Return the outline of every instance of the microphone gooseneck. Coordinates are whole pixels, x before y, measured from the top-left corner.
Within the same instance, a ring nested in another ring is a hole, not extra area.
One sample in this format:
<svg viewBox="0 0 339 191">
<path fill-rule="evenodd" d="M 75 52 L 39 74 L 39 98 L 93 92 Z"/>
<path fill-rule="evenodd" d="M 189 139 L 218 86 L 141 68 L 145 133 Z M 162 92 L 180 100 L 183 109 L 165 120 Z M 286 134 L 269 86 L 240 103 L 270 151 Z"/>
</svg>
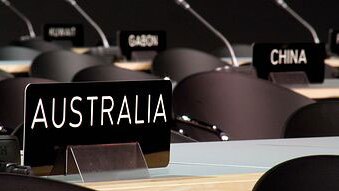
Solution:
<svg viewBox="0 0 339 191">
<path fill-rule="evenodd" d="M 105 48 L 109 48 L 110 46 L 108 41 L 107 38 L 102 30 L 92 18 L 79 6 L 75 0 L 64 0 L 69 3 L 84 17 L 97 32 L 99 35 L 102 41 L 103 45 Z"/>
<path fill-rule="evenodd" d="M 229 136 L 222 130 L 215 125 L 212 125 L 206 122 L 200 120 L 194 119 L 191 118 L 185 115 L 181 115 L 183 116 L 179 116 L 175 117 L 175 121 L 189 125 L 191 125 L 195 127 L 212 133 L 219 137 L 220 140 L 223 141 L 227 141 L 229 140 Z M 181 131 L 183 132 L 182 128 L 181 130 L 180 128 L 179 132 Z"/>
<path fill-rule="evenodd" d="M 1 2 L 5 5 L 13 11 L 11 12 L 13 12 L 24 21 L 27 26 L 29 33 L 30 38 L 36 38 L 36 35 L 33 28 L 32 24 L 28 18 L 26 16 L 13 6 L 12 5 L 8 0 L 0 0 L 0 2 Z"/>
<path fill-rule="evenodd" d="M 283 0 L 275 0 L 276 3 L 296 19 L 310 32 L 312 36 L 315 43 L 320 43 L 320 42 L 319 38 L 314 28 L 304 19 L 292 9 L 289 7 L 287 3 Z"/>
<path fill-rule="evenodd" d="M 202 23 L 220 39 L 222 40 L 222 41 L 226 46 L 231 56 L 232 64 L 233 66 L 237 67 L 239 66 L 234 50 L 231 45 L 229 41 L 215 28 L 200 15 L 194 10 L 191 7 L 185 0 L 175 0 L 176 3 L 181 7 L 188 11 Z"/>
</svg>

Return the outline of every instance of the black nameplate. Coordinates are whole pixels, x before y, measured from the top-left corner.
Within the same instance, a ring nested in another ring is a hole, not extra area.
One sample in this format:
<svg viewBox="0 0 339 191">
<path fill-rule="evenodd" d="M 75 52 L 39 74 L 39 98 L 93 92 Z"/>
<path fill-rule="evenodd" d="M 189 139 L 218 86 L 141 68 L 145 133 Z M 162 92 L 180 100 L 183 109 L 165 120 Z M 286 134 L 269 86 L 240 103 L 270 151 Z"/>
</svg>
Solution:
<svg viewBox="0 0 339 191">
<path fill-rule="evenodd" d="M 31 84 L 27 86 L 25 98 L 24 155 L 24 164 L 34 167 L 57 168 L 53 165 L 60 162 L 64 165 L 66 145 L 78 145 L 101 144 L 120 143 L 139 142 L 149 167 L 160 167 L 167 166 L 169 161 L 171 112 L 171 96 L 172 94 L 170 81 L 164 80 L 125 82 L 76 83 Z"/>
<path fill-rule="evenodd" d="M 330 52 L 334 54 L 339 55 L 339 30 L 337 30 L 331 29 L 329 33 L 329 46 Z"/>
<path fill-rule="evenodd" d="M 80 47 L 84 45 L 84 32 L 83 25 L 81 24 L 45 24 L 43 28 L 43 30 L 44 40 L 49 41 L 58 41 L 71 42 L 73 46 Z"/>
<path fill-rule="evenodd" d="M 154 51 L 159 52 L 165 50 L 166 46 L 166 35 L 165 31 L 119 31 L 118 34 L 118 44 L 120 47 L 123 54 L 129 59 L 131 59 L 131 53 L 135 51 Z"/>
<path fill-rule="evenodd" d="M 311 83 L 322 83 L 324 79 L 324 62 L 326 55 L 325 45 L 322 43 L 318 44 L 312 43 L 303 43 L 281 44 L 260 43 L 258 44 L 254 44 L 253 51 L 253 65 L 255 66 L 259 78 L 268 79 L 270 73 L 291 72 L 305 72 L 308 78 Z"/>
</svg>

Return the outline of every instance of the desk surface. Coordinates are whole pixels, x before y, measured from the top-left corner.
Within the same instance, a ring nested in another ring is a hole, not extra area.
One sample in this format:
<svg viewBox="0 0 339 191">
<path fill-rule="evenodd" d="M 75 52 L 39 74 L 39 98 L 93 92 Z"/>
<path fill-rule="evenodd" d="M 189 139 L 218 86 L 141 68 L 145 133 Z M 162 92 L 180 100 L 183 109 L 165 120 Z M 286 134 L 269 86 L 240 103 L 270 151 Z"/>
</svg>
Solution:
<svg viewBox="0 0 339 191">
<path fill-rule="evenodd" d="M 310 98 L 313 99 L 318 99 L 335 98 L 339 98 L 339 79 L 325 79 L 324 83 L 322 84 L 312 84 L 301 86 L 288 86 L 286 87 L 290 89 L 293 91 Z"/>
<path fill-rule="evenodd" d="M 339 98 L 339 79 L 325 79 L 324 84 L 312 84 L 305 86 L 293 86 L 287 87 L 296 92 L 312 99 L 338 98 Z M 16 61 L 0 61 L 0 68 L 8 72 L 13 73 L 24 73 L 29 71 L 30 67 L 31 61 L 23 60 Z M 151 62 L 147 61 L 141 62 L 120 62 L 114 63 L 116 66 L 127 69 L 134 70 L 149 70 L 151 67 Z M 250 58 L 243 58 L 240 62 L 247 62 Z M 224 60 L 227 61 L 227 59 Z M 339 68 L 339 63 L 338 66 Z"/>
<path fill-rule="evenodd" d="M 260 177 L 265 172 L 272 167 L 284 161 L 303 156 L 313 155 L 330 154 L 334 155 L 339 153 L 339 137 L 328 137 L 324 138 L 281 139 L 267 140 L 260 140 L 238 141 L 201 143 L 171 144 L 171 157 L 169 167 L 158 169 L 149 169 L 152 179 L 90 183 L 80 184 L 98 190 L 143 190 L 147 188 L 147 190 L 207 190 L 251 190 L 255 183 Z"/>
<path fill-rule="evenodd" d="M 173 144 L 171 146 L 171 152 L 170 163 L 167 168 L 157 169 L 151 169 L 150 173 L 152 177 L 174 176 L 195 176 L 218 175 L 248 173 L 261 173 L 282 162 L 290 159 L 302 156 L 318 154 L 339 154 L 339 137 L 329 137 L 325 138 L 313 138 L 291 139 L 254 140 L 221 142 L 197 143 Z"/>
<path fill-rule="evenodd" d="M 0 61 L 0 69 L 4 70 L 11 73 L 15 73 L 28 72 L 31 61 L 29 60 L 18 60 L 16 61 Z M 116 66 L 127 69 L 134 70 L 151 70 L 152 65 L 152 61 L 133 61 L 131 62 L 119 62 L 115 63 Z M 325 63 L 333 67 L 339 67 L 339 58 L 335 57 L 332 57 L 325 60 Z M 238 58 L 238 61 L 240 65 L 245 64 L 251 62 L 251 58 L 249 57 L 246 57 L 242 58 Z M 88 49 L 86 48 L 80 48 L 73 50 L 78 53 L 82 53 Z M 230 58 L 223 58 L 222 60 L 226 62 L 231 63 Z"/>
<path fill-rule="evenodd" d="M 296 92 L 312 99 L 338 98 L 339 98 L 339 79 L 326 79 L 323 84 L 312 84 L 304 86 L 293 86 L 287 87 Z M 3 69 L 9 72 L 15 73 L 16 72 L 25 72 L 29 71 L 29 68 L 31 63 L 30 61 L 26 61 L 22 60 L 24 61 L 1 61 L 0 64 L 0 69 Z M 114 63 L 118 66 L 126 69 L 137 70 L 142 70 L 148 67 L 149 63 L 148 62 L 140 63 L 132 63 L 120 62 L 118 63 Z M 17 63 L 22 63 L 18 65 Z"/>
<path fill-rule="evenodd" d="M 260 178 L 261 174 L 241 174 L 239 175 L 227 175 L 221 176 L 199 177 L 191 177 L 169 178 L 156 179 L 144 180 L 122 181 L 103 182 L 80 184 L 83 186 L 91 188 L 100 191 L 116 191 L 120 190 L 129 191 L 171 191 L 169 190 L 178 191 L 197 191 L 201 190 L 226 191 L 251 191 L 257 180 Z"/>
<path fill-rule="evenodd" d="M 325 61 L 325 64 L 329 65 L 329 66 L 337 68 L 338 66 L 339 68 L 339 57 L 329 57 L 331 58 L 327 58 Z"/>
</svg>

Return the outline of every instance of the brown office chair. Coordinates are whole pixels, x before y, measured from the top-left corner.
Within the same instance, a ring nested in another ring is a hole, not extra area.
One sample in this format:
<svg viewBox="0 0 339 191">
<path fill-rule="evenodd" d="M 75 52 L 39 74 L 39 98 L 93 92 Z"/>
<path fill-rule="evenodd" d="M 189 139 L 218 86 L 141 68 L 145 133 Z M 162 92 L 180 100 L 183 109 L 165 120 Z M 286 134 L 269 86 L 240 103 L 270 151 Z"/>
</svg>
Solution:
<svg viewBox="0 0 339 191">
<path fill-rule="evenodd" d="M 339 101 L 323 101 L 321 102 L 317 102 L 303 107 L 299 109 L 294 113 L 290 117 L 287 121 L 285 125 L 285 138 L 312 137 L 335 136 L 339 136 Z"/>
<path fill-rule="evenodd" d="M 24 98 L 25 88 L 28 84 L 33 83 L 49 83 L 54 81 L 38 78 L 27 78 L 25 77 L 21 78 L 11 78 L 0 81 L 0 106 L 1 110 L 0 115 L 0 122 L 10 133 L 24 122 Z"/>
<path fill-rule="evenodd" d="M 54 51 L 48 52 L 43 53 L 34 59 L 31 68 L 30 75 L 33 77 L 45 78 L 57 81 L 64 82 L 70 82 L 73 78 L 76 73 L 84 69 L 92 66 L 109 64 L 102 59 L 98 57 L 87 55 L 82 55 L 78 54 L 68 51 Z"/>
<path fill-rule="evenodd" d="M 41 52 L 37 50 L 31 49 L 26 47 L 12 46 L 2 46 L 4 47 L 0 47 L 0 60 L 32 60 L 40 54 Z"/>
<path fill-rule="evenodd" d="M 73 79 L 74 82 L 87 81 L 107 81 L 126 80 L 144 80 L 157 79 L 161 79 L 158 77 L 144 72 L 136 71 L 129 70 L 113 66 L 114 65 L 98 65 L 100 66 L 95 66 L 84 69 L 75 74 L 74 78 Z"/>
<path fill-rule="evenodd" d="M 1 190 L 8 191 L 94 191 L 94 190 L 76 185 L 68 183 L 40 177 L 26 176 L 21 175 L 11 174 L 0 173 L 0 184 Z"/>
<path fill-rule="evenodd" d="M 186 115 L 191 118 L 206 122 L 217 126 L 232 140 L 249 139 L 282 138 L 284 135 L 284 123 L 290 115 L 298 109 L 304 106 L 316 102 L 290 90 L 266 81 L 247 76 L 236 72 L 218 72 L 214 71 L 197 74 L 189 77 L 178 83 L 173 92 L 173 110 L 176 115 Z M 199 141 L 213 141 L 217 140 L 215 135 L 211 136 L 208 134 L 198 131 L 194 127 L 185 129 L 187 135 Z"/>
<path fill-rule="evenodd" d="M 239 57 L 252 57 L 253 53 L 253 48 L 251 44 L 232 44 L 232 46 L 234 50 L 236 56 Z M 220 47 L 210 52 L 212 53 L 212 54 L 218 57 L 230 57 L 230 54 L 227 48 L 225 47 Z"/>
<path fill-rule="evenodd" d="M 309 156 L 293 159 L 279 164 L 268 171 L 258 180 L 253 189 L 253 191 L 317 191 L 321 190 L 332 191 L 339 190 L 339 156 L 325 155 L 319 155 L 315 156 Z"/>
<path fill-rule="evenodd" d="M 43 52 L 54 51 L 66 49 L 53 42 L 48 42 L 42 39 L 36 38 L 33 39 L 29 39 L 25 40 L 14 41 L 9 44 L 16 46 L 25 47 Z"/>
<path fill-rule="evenodd" d="M 206 53 L 196 50 L 184 48 L 175 48 L 177 49 L 172 49 L 164 51 L 160 53 L 154 58 L 152 68 L 152 72 L 156 75 L 162 77 L 168 77 L 175 81 L 179 82 L 184 78 L 197 73 L 202 72 L 214 70 L 217 68 L 225 66 L 229 64 L 223 62 L 218 58 Z"/>
<path fill-rule="evenodd" d="M 330 66 L 326 64 L 325 65 L 324 72 L 325 72 L 324 76 L 325 74 L 325 79 L 331 79 L 336 78 L 338 77 L 338 73 L 339 73 L 337 69 L 337 68 Z"/>
<path fill-rule="evenodd" d="M 10 78 L 14 78 L 14 75 L 5 71 L 0 69 L 0 81 L 6 79 Z"/>
</svg>

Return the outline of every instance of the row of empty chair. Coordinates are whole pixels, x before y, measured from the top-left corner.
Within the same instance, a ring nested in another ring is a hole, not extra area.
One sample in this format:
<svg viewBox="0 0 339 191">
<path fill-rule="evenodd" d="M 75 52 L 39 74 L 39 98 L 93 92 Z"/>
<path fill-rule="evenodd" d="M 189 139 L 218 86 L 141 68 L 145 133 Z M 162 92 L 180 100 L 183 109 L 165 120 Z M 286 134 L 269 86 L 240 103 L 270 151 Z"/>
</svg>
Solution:
<svg viewBox="0 0 339 191">
<path fill-rule="evenodd" d="M 75 74 L 83 69 L 94 66 L 107 64 L 108 65 L 113 65 L 104 59 L 95 55 L 77 54 L 67 50 L 55 50 L 42 52 L 38 50 L 30 49 L 26 47 L 20 47 L 8 46 L 0 48 L 0 60 L 32 60 L 30 75 L 33 77 L 42 77 L 52 79 L 58 81 L 66 81 L 68 82 L 72 80 Z M 179 81 L 188 76 L 196 73 L 213 70 L 227 66 L 228 64 L 213 56 L 200 51 L 182 48 L 180 49 L 175 49 L 166 51 L 157 55 L 153 62 L 152 73 L 159 78 L 168 77 L 175 81 Z M 133 73 L 137 76 L 140 76 L 137 71 Z M 129 76 L 133 76 L 132 71 Z M 146 77 L 149 78 L 150 74 Z"/>
<path fill-rule="evenodd" d="M 112 65 L 112 63 L 101 57 L 95 55 L 85 54 L 79 55 L 68 50 L 58 49 L 46 49 L 49 51 L 42 51 L 33 49 L 29 49 L 26 47 L 15 47 L 9 46 L 0 48 L 0 60 L 19 60 L 23 59 L 32 60 L 32 64 L 30 74 L 33 77 L 42 77 L 52 79 L 57 81 L 70 82 L 74 77 L 76 73 L 86 68 L 101 65 Z M 239 68 L 231 68 L 231 66 L 217 57 L 211 55 L 200 51 L 183 48 L 176 48 L 167 50 L 157 55 L 153 60 L 151 74 L 146 76 L 145 76 L 147 80 L 152 74 L 154 79 L 156 77 L 161 78 L 168 77 L 174 81 L 178 82 L 191 75 L 202 72 L 228 68 L 230 70 L 243 71 L 255 75 L 255 71 L 253 67 L 247 65 L 243 65 Z M 326 77 L 332 77 L 336 75 L 335 70 L 328 65 L 326 68 Z M 125 76 L 132 78 L 134 74 L 139 79 L 141 72 L 134 71 Z M 115 70 L 112 67 L 110 71 Z"/>
<path fill-rule="evenodd" d="M 139 80 L 160 79 L 164 77 L 169 77 L 174 81 L 178 83 L 173 92 L 173 107 L 175 116 L 185 115 L 215 125 L 228 135 L 230 140 L 272 138 L 280 138 L 285 137 L 285 123 L 292 113 L 305 106 L 316 102 L 270 82 L 258 79 L 252 76 L 242 74 L 238 70 L 228 69 L 230 65 L 211 55 L 198 51 L 184 48 L 168 50 L 157 55 L 153 61 L 151 73 L 123 69 L 115 66 L 106 60 L 96 56 L 84 54 L 77 54 L 67 50 L 50 47 L 49 51 L 37 54 L 33 60 L 29 74 L 32 78 L 26 78 L 0 81 L 0 90 L 2 84 L 17 82 L 21 85 L 10 85 L 6 88 L 17 92 L 17 98 L 3 95 L 3 107 L 15 114 L 1 114 L 0 119 L 6 127 L 13 130 L 23 122 L 23 89 L 29 83 L 52 82 L 112 81 L 121 80 Z M 193 140 L 202 141 L 213 141 L 221 139 L 215 133 L 183 125 L 175 128 L 181 130 Z M 16 107 L 10 108 L 9 99 L 20 100 Z M 15 121 L 10 118 L 18 119 L 14 124 L 6 121 Z M 3 79 L 13 77 L 4 75 Z M 14 116 L 20 114 L 19 118 Z"/>
<path fill-rule="evenodd" d="M 317 103 L 313 100 L 266 81 L 252 78 L 242 74 L 231 72 L 232 73 L 214 71 L 194 75 L 182 81 L 174 88 L 173 95 L 173 104 L 174 114 L 179 116 L 184 115 L 215 125 L 228 135 L 230 140 L 257 139 L 292 137 L 321 136 L 328 136 L 339 135 L 339 130 L 336 125 L 338 122 L 337 118 L 339 102 L 334 101 Z M 32 83 L 52 83 L 57 81 L 40 78 L 12 78 L 0 81 L 0 106 L 4 112 L 0 112 L 0 121 L 9 132 L 13 131 L 23 123 L 24 97 L 24 90 L 27 84 Z M 213 133 L 201 129 L 183 125 L 183 126 L 173 128 L 176 130 L 181 129 L 187 137 L 189 141 L 220 141 L 220 137 Z M 309 119 L 316 119 L 315 122 Z"/>
<path fill-rule="evenodd" d="M 4 112 L 0 112 L 0 123 L 11 133 L 22 127 L 24 115 L 24 89 L 28 83 L 43 83 L 97 81 L 136 80 L 160 79 L 164 77 L 169 77 L 178 83 L 173 90 L 173 104 L 174 116 L 186 116 L 215 125 L 228 136 L 229 140 L 305 137 L 339 135 L 338 124 L 339 102 L 335 101 L 323 102 L 317 102 L 270 82 L 255 78 L 237 71 L 224 69 L 216 71 L 216 68 L 228 68 L 228 64 L 215 57 L 196 51 L 184 49 L 166 51 L 165 54 L 159 54 L 153 61 L 152 73 L 138 72 L 119 68 L 100 58 L 88 55 L 80 55 L 64 50 L 59 50 L 36 54 L 30 70 L 30 78 L 19 78 L 5 72 L 0 76 L 0 106 Z M 336 177 L 339 163 L 338 156 L 314 156 L 296 159 L 282 163 L 265 173 L 255 186 L 253 191 L 280 190 L 320 190 L 325 183 L 325 177 L 328 188 L 335 190 L 339 187 Z M 33 177 L 26 177 L 14 175 L 0 174 L 0 180 L 5 190 L 25 190 L 32 191 L 44 189 L 55 190 L 74 190 L 85 191 L 89 189 L 65 183 Z M 171 142 L 220 141 L 220 137 L 211 131 L 180 124 L 172 128 L 181 132 L 171 131 Z"/>
</svg>

